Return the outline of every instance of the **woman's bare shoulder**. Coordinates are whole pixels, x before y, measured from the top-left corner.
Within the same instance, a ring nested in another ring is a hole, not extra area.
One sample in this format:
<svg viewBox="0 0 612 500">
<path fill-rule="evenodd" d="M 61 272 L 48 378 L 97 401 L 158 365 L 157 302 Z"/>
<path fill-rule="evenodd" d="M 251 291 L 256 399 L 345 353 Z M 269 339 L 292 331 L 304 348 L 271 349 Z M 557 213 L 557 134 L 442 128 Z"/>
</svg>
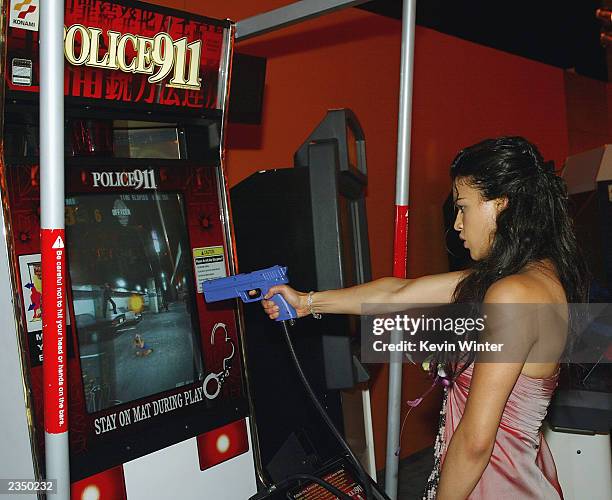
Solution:
<svg viewBox="0 0 612 500">
<path fill-rule="evenodd" d="M 485 302 L 512 303 L 561 303 L 565 302 L 565 294 L 562 286 L 555 272 L 546 264 L 527 267 L 519 273 L 507 276 L 499 280 L 489 287 L 485 296 Z"/>
</svg>

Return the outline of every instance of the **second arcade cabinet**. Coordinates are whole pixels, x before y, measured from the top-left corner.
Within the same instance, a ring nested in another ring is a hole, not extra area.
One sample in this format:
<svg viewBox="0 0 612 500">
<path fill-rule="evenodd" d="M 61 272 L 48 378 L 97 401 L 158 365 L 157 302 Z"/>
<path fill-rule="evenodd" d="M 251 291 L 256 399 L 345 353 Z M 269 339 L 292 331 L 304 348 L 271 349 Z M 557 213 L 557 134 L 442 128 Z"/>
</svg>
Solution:
<svg viewBox="0 0 612 500">
<path fill-rule="evenodd" d="M 290 285 L 301 291 L 337 289 L 370 281 L 370 260 L 364 196 L 367 182 L 364 134 L 355 116 L 349 109 L 331 110 L 295 154 L 294 167 L 257 172 L 231 189 L 232 210 L 240 272 L 248 272 L 278 264 L 287 266 Z M 263 468 L 275 482 L 295 473 L 311 473 L 343 452 L 308 398 L 292 363 L 279 325 L 269 320 L 260 307 L 247 307 L 245 311 L 245 325 L 250 374 Z M 322 404 L 370 473 L 375 472 L 368 393 L 362 383 L 369 377 L 358 360 L 359 320 L 355 316 L 325 315 L 319 320 L 309 317 L 297 321 L 291 330 L 297 353 L 305 372 Z"/>
</svg>

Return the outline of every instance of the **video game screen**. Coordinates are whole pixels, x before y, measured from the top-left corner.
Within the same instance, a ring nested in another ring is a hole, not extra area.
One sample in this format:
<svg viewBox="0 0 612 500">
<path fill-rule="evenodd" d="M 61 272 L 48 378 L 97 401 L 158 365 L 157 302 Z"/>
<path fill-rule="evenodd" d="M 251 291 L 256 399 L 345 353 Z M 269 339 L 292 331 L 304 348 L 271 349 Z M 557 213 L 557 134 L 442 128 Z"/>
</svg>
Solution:
<svg viewBox="0 0 612 500">
<path fill-rule="evenodd" d="M 204 371 L 200 349 L 199 331 L 196 320 L 192 319 L 195 312 L 194 293 L 184 202 L 181 194 L 156 192 L 145 194 L 128 193 L 80 194 L 66 198 L 66 234 L 68 241 L 68 262 L 83 384 L 87 412 L 92 413 L 202 380 Z"/>
</svg>

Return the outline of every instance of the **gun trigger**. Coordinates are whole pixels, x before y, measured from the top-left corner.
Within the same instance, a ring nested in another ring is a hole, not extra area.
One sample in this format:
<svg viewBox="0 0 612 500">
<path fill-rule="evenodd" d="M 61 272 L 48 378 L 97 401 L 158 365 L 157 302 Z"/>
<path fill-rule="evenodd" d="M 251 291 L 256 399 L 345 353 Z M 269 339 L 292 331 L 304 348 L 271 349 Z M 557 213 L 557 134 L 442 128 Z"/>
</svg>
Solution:
<svg viewBox="0 0 612 500">
<path fill-rule="evenodd" d="M 263 298 L 263 294 L 260 288 L 253 288 L 240 293 L 244 295 L 241 297 L 245 303 L 251 302 L 262 299 Z M 257 292 L 253 295 L 252 296 L 249 292 L 252 291 Z"/>
</svg>

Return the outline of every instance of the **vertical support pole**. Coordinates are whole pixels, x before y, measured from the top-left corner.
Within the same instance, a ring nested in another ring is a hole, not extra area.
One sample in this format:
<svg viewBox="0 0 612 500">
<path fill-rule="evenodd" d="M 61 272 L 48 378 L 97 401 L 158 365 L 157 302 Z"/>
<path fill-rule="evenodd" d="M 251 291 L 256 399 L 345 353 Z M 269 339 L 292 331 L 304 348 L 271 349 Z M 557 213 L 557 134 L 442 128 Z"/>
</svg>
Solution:
<svg viewBox="0 0 612 500">
<path fill-rule="evenodd" d="M 413 80 L 414 42 L 415 28 L 416 0 L 403 0 L 401 56 L 400 96 L 398 126 L 398 141 L 396 187 L 396 218 L 394 248 L 394 277 L 406 278 L 408 213 L 409 197 L 409 185 Z M 387 495 L 393 500 L 398 497 L 398 482 L 401 412 L 402 368 L 402 352 L 391 352 L 389 375 L 387 433 L 385 488 Z M 391 333 L 390 343 L 399 343 L 402 339 L 402 332 L 396 331 Z"/>
<path fill-rule="evenodd" d="M 66 317 L 64 223 L 64 55 L 63 39 L 64 19 L 64 0 L 47 0 L 41 2 L 40 29 L 40 184 L 41 242 L 43 310 L 43 370 L 46 479 L 57 481 L 57 500 L 70 500 L 68 424 L 68 387 Z"/>
</svg>

